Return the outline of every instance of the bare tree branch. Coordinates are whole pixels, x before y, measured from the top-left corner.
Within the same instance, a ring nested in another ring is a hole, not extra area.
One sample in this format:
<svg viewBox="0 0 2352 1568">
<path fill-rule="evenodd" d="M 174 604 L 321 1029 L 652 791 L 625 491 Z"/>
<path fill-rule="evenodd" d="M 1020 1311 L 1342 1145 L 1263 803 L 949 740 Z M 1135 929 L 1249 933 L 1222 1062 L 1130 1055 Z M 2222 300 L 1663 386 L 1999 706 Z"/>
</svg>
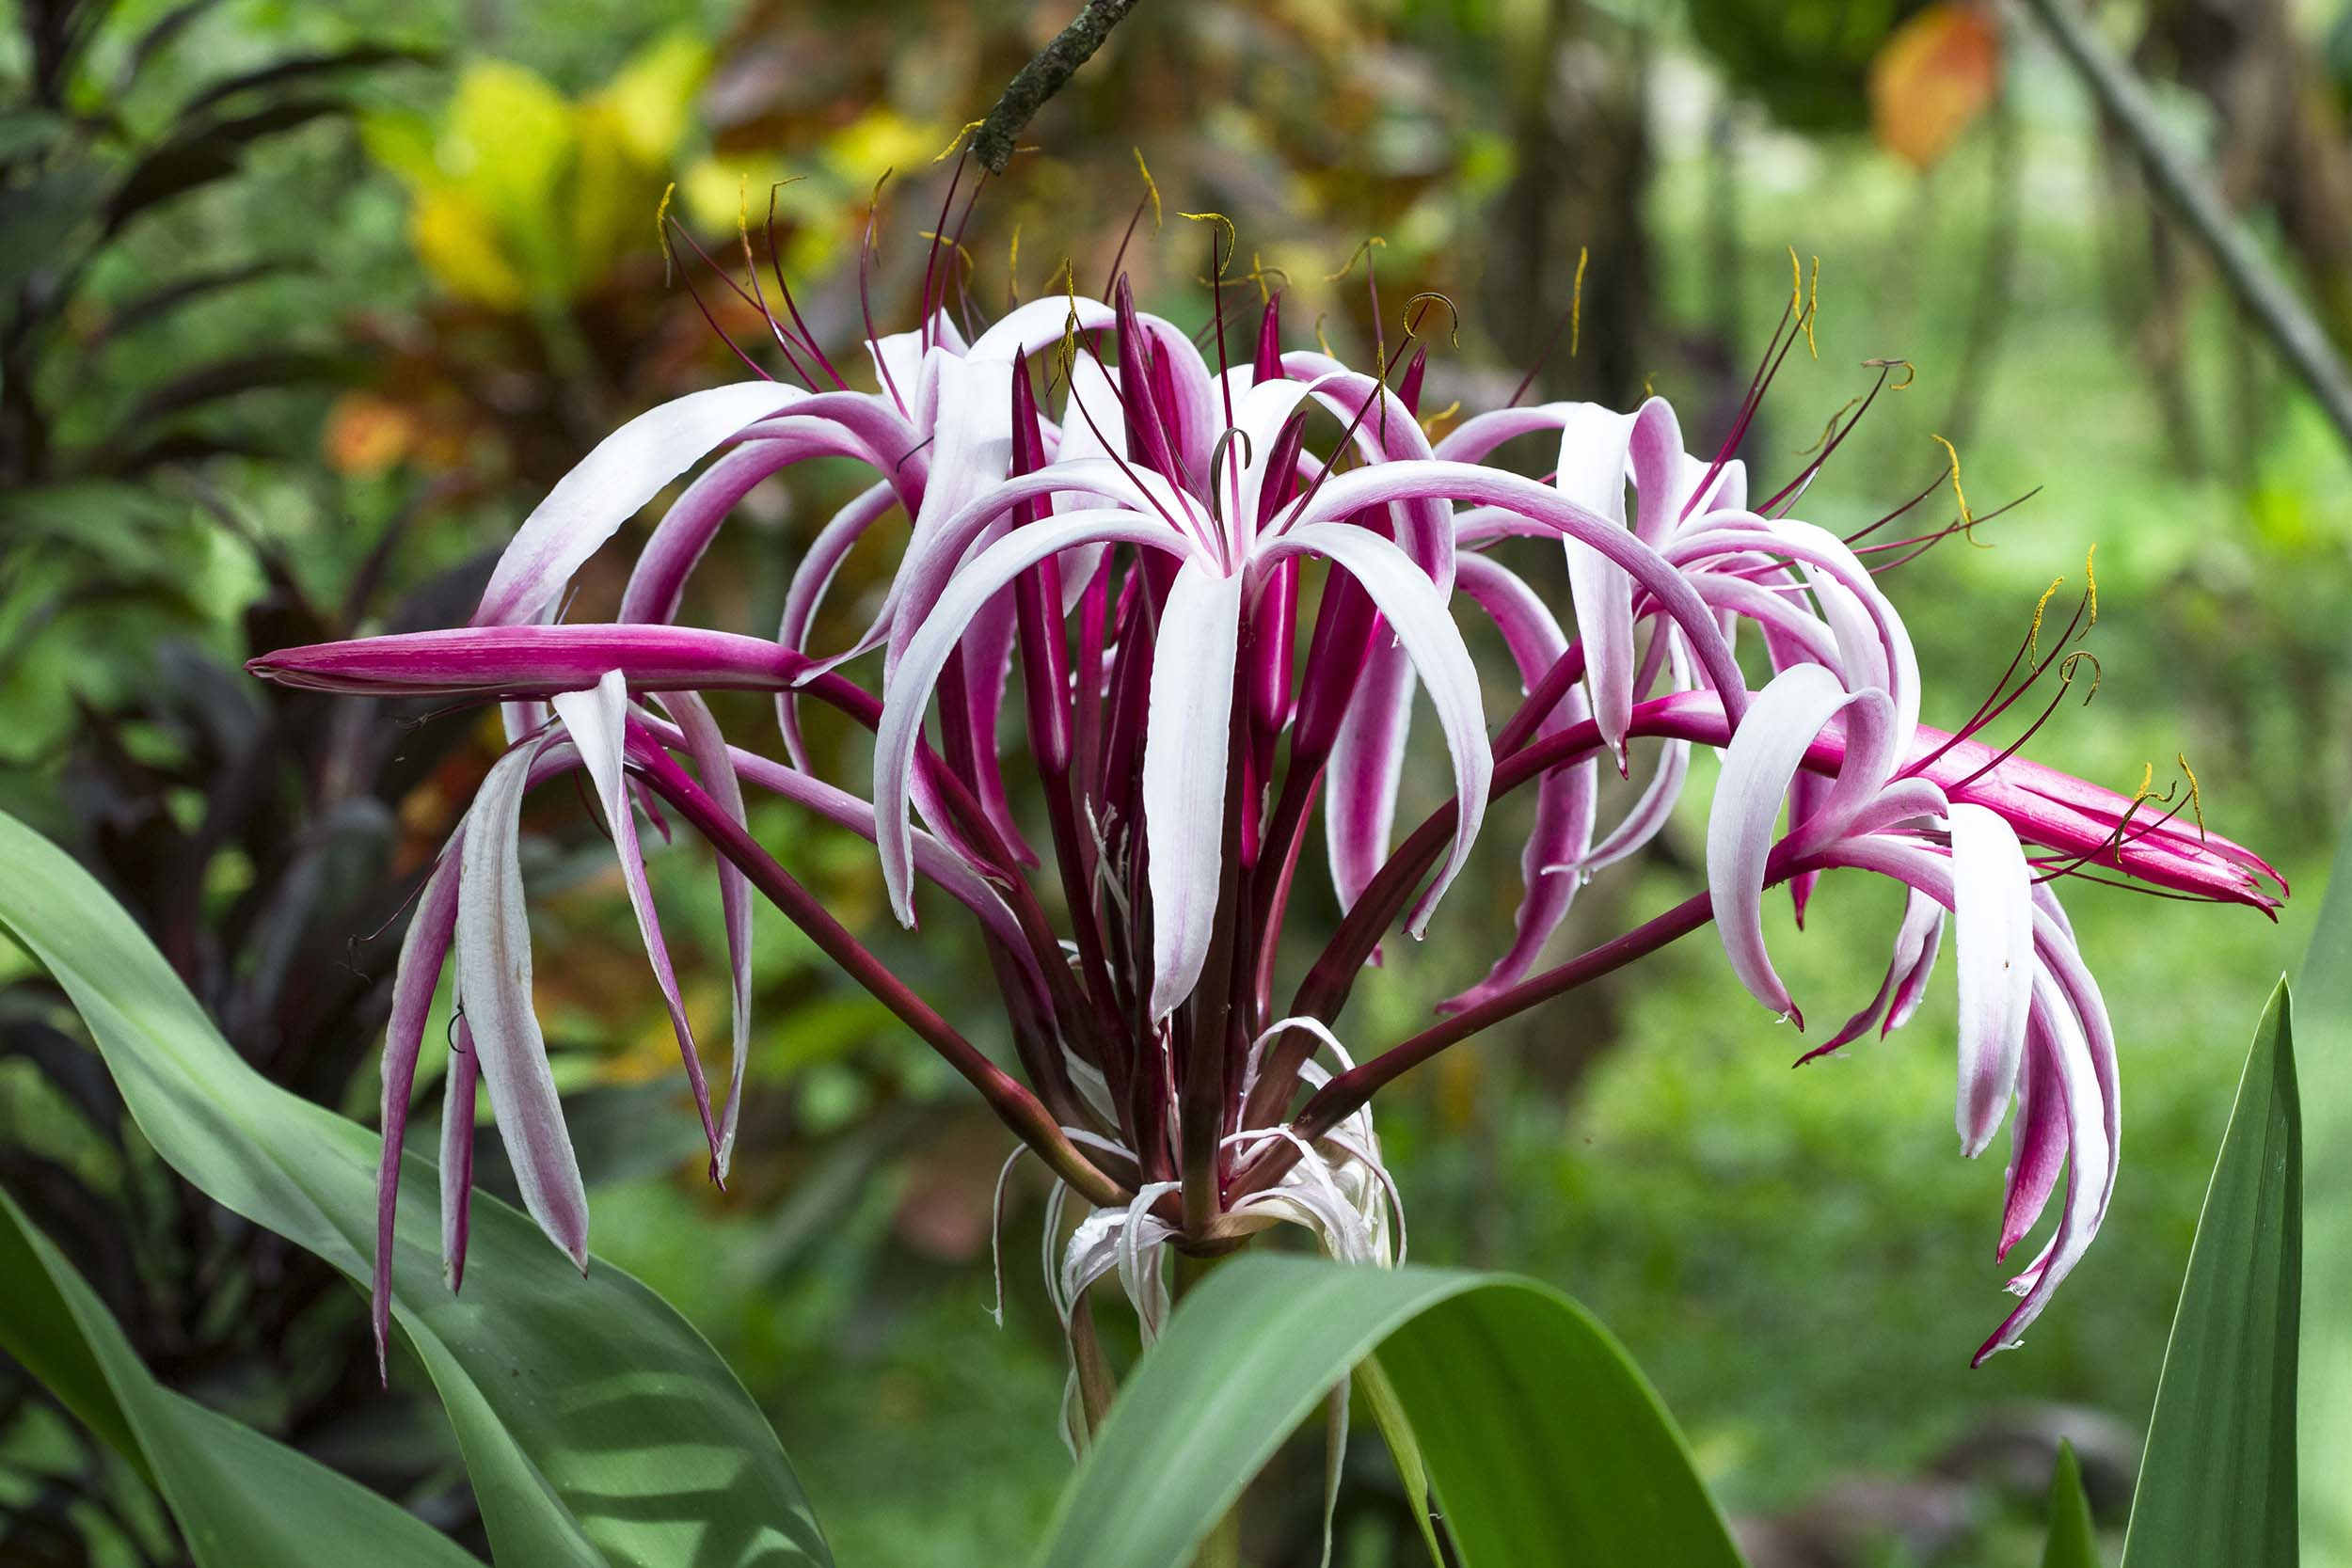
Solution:
<svg viewBox="0 0 2352 1568">
<path fill-rule="evenodd" d="M 1091 57 L 1116 25 L 1132 10 L 1138 0 L 1089 0 L 1078 16 L 1027 63 L 1010 82 L 981 126 L 972 145 L 981 165 L 990 174 L 1002 174 L 1015 150 L 1014 139 L 1039 110 Z"/>
<path fill-rule="evenodd" d="M 2268 262 L 2244 227 L 2227 208 L 2208 177 L 2168 137 L 2145 88 L 2090 29 L 2065 0 L 2011 0 L 2035 15 L 2116 127 L 2134 147 L 2152 182 L 2189 233 L 2202 245 L 2249 318 L 2259 325 L 2347 441 L 2352 444 L 2352 378 L 2317 319 Z"/>
</svg>

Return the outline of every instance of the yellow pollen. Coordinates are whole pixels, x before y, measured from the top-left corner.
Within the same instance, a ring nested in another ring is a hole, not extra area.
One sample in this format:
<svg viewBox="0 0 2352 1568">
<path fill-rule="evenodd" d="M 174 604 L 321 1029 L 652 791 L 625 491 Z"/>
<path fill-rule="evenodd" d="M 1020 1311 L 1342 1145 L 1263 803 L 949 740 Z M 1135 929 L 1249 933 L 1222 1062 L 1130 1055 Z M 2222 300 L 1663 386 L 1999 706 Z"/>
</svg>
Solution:
<svg viewBox="0 0 2352 1568">
<path fill-rule="evenodd" d="M 1820 259 L 1818 255 L 1812 257 L 1807 306 L 1803 321 L 1810 356 L 1817 363 L 1819 359 L 1818 345 L 1815 340 L 1815 323 L 1818 316 L 1818 300 Z"/>
<path fill-rule="evenodd" d="M 1657 395 L 1654 387 L 1654 372 L 1645 372 L 1644 382 L 1644 392 L 1645 398 Z"/>
<path fill-rule="evenodd" d="M 969 271 L 977 266 L 968 249 L 959 242 L 946 235 L 933 230 L 919 230 L 918 237 L 946 245 L 956 253 Z"/>
<path fill-rule="evenodd" d="M 1413 308 L 1427 301 L 1441 305 L 1450 312 L 1449 344 L 1458 348 L 1458 310 L 1450 297 L 1437 291 L 1422 291 L 1412 295 L 1406 302 L 1404 319 L 1407 339 L 1418 339 L 1421 321 L 1425 317 L 1425 309 L 1418 313 Z"/>
<path fill-rule="evenodd" d="M 1132 147 L 1134 158 L 1146 186 L 1152 212 L 1155 233 L 1163 225 L 1163 215 L 1160 193 L 1138 147 Z"/>
<path fill-rule="evenodd" d="M 1589 257 L 1588 247 L 1581 245 L 1578 262 L 1574 279 L 1570 317 L 1571 336 L 1570 357 L 1576 357 L 1581 339 L 1581 290 Z"/>
<path fill-rule="evenodd" d="M 1913 362 L 1905 358 L 1875 357 L 1861 361 L 1865 367 L 1883 369 L 1899 365 L 1904 372 L 1903 379 L 1889 386 L 1887 389 L 1891 391 L 1902 391 L 1910 389 L 1916 378 L 1916 368 Z"/>
<path fill-rule="evenodd" d="M 1009 266 L 1008 280 L 1010 296 L 1015 305 L 1019 303 L 1018 286 L 1019 245 L 1021 227 L 1018 219 L 1011 232 L 1009 247 Z"/>
<path fill-rule="evenodd" d="M 2143 777 L 2133 797 L 2135 803 L 2147 799 L 2153 794 L 2153 763 L 2143 763 Z"/>
<path fill-rule="evenodd" d="M 1359 245 L 1340 269 L 1325 277 L 1324 281 L 1336 282 L 1347 277 L 1359 258 L 1366 258 L 1373 247 L 1387 248 L 1387 242 L 1380 235 L 1370 235 Z"/>
<path fill-rule="evenodd" d="M 1183 212 L 1180 216 L 1191 221 L 1215 223 L 1222 229 L 1226 243 L 1226 248 L 1222 260 L 1217 261 L 1215 269 L 1216 280 L 1222 281 L 1237 248 L 1237 235 L 1232 220 L 1224 214 L 1213 212 Z M 1213 243 L 1213 257 L 1216 254 Z"/>
<path fill-rule="evenodd" d="M 2189 804 L 2197 823 L 2201 841 L 2206 837 L 2206 827 L 2201 812 L 2201 791 L 2195 773 L 2183 753 L 2176 753 L 2176 760 L 2188 780 Z"/>
<path fill-rule="evenodd" d="M 2027 650 L 2028 663 L 2038 662 L 2038 638 L 2047 605 L 2066 579 L 2061 576 L 2053 579 L 2052 583 L 2044 590 L 2036 605 L 2029 628 Z"/>
<path fill-rule="evenodd" d="M 1962 521 L 1963 531 L 1966 533 L 1971 543 L 1975 543 L 1973 532 L 1974 517 L 1967 503 L 1962 484 L 1960 457 L 1953 444 L 1938 433 L 1931 437 L 1945 449 L 1949 459 L 1951 483 Z"/>
<path fill-rule="evenodd" d="M 2088 585 L 2088 625 L 2095 626 L 2098 613 L 2094 563 L 2096 546 L 2095 542 L 2090 546 L 2086 556 L 2086 571 Z"/>
<path fill-rule="evenodd" d="M 673 181 L 666 186 L 658 205 L 656 218 L 657 239 L 661 247 L 665 263 L 664 287 L 669 287 L 672 280 L 674 255 L 668 232 L 668 214 L 676 186 Z"/>
<path fill-rule="evenodd" d="M 932 160 L 934 164 L 945 161 L 961 150 L 968 138 L 985 124 L 985 120 L 974 120 L 965 124 L 959 129 L 949 142 Z"/>
<path fill-rule="evenodd" d="M 1438 428 L 1450 420 L 1461 409 L 1461 402 L 1457 398 L 1444 409 L 1423 418 L 1421 421 L 1425 433 L 1434 438 Z"/>
<path fill-rule="evenodd" d="M 1325 313 L 1318 312 L 1313 325 L 1313 333 L 1320 348 L 1325 356 L 1333 358 L 1337 357 L 1326 335 L 1324 328 Z"/>
<path fill-rule="evenodd" d="M 2103 665 L 2096 656 L 2086 649 L 2077 649 L 2061 660 L 2058 668 L 2062 686 L 2071 686 L 2078 661 L 2089 660 L 2093 670 L 2090 689 L 2082 700 L 2086 706 L 2094 698 L 2103 678 Z"/>
</svg>

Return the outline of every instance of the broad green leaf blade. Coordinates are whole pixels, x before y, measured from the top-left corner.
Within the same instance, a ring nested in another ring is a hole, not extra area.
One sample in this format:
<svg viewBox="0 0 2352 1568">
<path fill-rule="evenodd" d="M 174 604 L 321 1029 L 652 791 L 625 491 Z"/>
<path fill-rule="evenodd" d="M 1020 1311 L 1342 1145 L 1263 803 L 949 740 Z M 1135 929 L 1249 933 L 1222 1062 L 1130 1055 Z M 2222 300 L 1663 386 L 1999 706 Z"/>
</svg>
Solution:
<svg viewBox="0 0 2352 1568">
<path fill-rule="evenodd" d="M 2041 1568 L 2100 1568 L 2095 1533 L 2081 1479 L 2079 1463 L 2071 1444 L 2061 1440 L 2049 1497 L 2050 1528 Z"/>
<path fill-rule="evenodd" d="M 2347 822 L 2305 959 L 2294 987 L 2302 1038 L 2301 1066 L 2308 1082 L 2306 1135 L 2306 1230 L 2298 1432 L 2303 1468 L 2300 1508 L 2304 1550 L 2313 1568 L 2352 1568 L 2352 1483 L 2346 1481 L 2344 1455 L 2352 1453 L 2352 822 Z"/>
<path fill-rule="evenodd" d="M 386 1568 L 482 1568 L 475 1559 L 399 1506 L 307 1456 L 156 1384 L 96 1293 L 4 1192 L 0 1195 L 0 1344 L 56 1392 L 76 1416 L 156 1483 L 199 1568 L 312 1568 L 326 1556 L 364 1541 L 369 1563 Z"/>
<path fill-rule="evenodd" d="M 2296 1377 L 2300 1288 L 2301 1152 L 2291 1003 L 2282 980 L 2259 1024 L 2202 1211 L 2151 1419 L 2124 1552 L 2125 1568 L 2295 1568 L 2297 1563 Z"/>
<path fill-rule="evenodd" d="M 1179 1568 L 1274 1450 L 1326 1393 L 1376 1348 L 1466 1568 L 1641 1563 L 1665 1568 L 1736 1568 L 1739 1560 L 1677 1430 L 1626 1354 L 1586 1312 L 1549 1287 L 1508 1276 L 1412 1268 L 1383 1270 L 1270 1256 L 1238 1259 L 1216 1269 L 1187 1299 L 1129 1381 L 1062 1497 L 1041 1562 L 1047 1568 L 1116 1563 L 1122 1568 Z"/>
<path fill-rule="evenodd" d="M 404 1167 L 392 1312 L 443 1398 L 499 1559 L 537 1568 L 827 1568 L 831 1558 L 773 1431 L 712 1348 L 660 1298 L 612 1264 L 595 1262 L 584 1280 L 522 1214 L 477 1194 L 464 1296 L 450 1293 L 439 1275 L 435 1172 L 413 1155 Z M 320 1255 L 364 1286 L 372 1268 L 377 1136 L 263 1080 L 233 1053 L 149 941 L 72 859 L 14 820 L 0 815 L 0 924 L 53 974 L 83 1015 L 141 1131 L 170 1164 L 217 1201 Z"/>
</svg>

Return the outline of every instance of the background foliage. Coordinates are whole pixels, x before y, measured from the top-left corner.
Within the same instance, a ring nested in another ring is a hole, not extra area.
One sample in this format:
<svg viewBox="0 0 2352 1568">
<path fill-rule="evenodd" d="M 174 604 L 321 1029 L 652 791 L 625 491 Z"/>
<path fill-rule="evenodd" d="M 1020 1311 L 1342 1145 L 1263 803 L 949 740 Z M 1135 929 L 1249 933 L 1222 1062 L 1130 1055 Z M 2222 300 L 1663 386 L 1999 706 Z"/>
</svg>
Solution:
<svg viewBox="0 0 2352 1568">
<path fill-rule="evenodd" d="M 0 802 L 66 843 L 126 902 L 247 1061 L 307 1098 L 366 1116 L 399 900 L 493 751 L 468 721 L 259 689 L 234 671 L 246 653 L 366 626 L 447 624 L 469 598 L 468 569 L 605 427 L 732 364 L 653 243 L 660 192 L 718 255 L 776 180 L 780 254 L 829 343 L 855 331 L 855 251 L 881 176 L 875 311 L 904 314 L 946 171 L 930 159 L 1064 16 L 1057 5 L 743 1 L 17 4 L 0 51 Z M 2043 585 L 2100 546 L 2102 691 L 2037 742 L 2046 760 L 2122 788 L 2185 752 L 2214 817 L 2313 895 L 2352 778 L 2346 454 L 2169 225 L 2056 62 L 1989 8 L 1702 0 L 1664 8 L 1565 0 L 1210 0 L 1145 7 L 1037 124 L 962 237 L 982 309 L 1049 289 L 1064 257 L 1093 286 L 1154 179 L 1171 217 L 1127 250 L 1154 308 L 1199 316 L 1208 236 L 1175 209 L 1228 213 L 1254 266 L 1286 284 L 1294 330 L 1369 351 L 1415 289 L 1442 288 L 1461 311 L 1428 401 L 1508 392 L 1582 284 L 1577 351 L 1546 361 L 1552 395 L 1674 398 L 1695 432 L 1719 431 L 1782 304 L 1788 247 L 1821 259 L 1820 358 L 1790 361 L 1751 453 L 1784 472 L 1881 355 L 1917 363 L 1807 499 L 1823 523 L 1863 523 L 1933 479 L 1951 436 L 1979 510 L 2039 485 L 2032 502 L 1893 579 L 1931 679 L 1929 722 L 1964 716 L 2000 668 Z M 1998 1172 L 1952 1156 L 1947 999 L 1891 1042 L 1805 1070 L 1702 941 L 1450 1057 L 1382 1106 L 1420 1261 L 1506 1267 L 1572 1290 L 1659 1385 L 1756 1562 L 2034 1561 L 2056 1442 L 2073 1439 L 2097 1518 L 2117 1528 L 2248 1022 L 2303 943 L 2317 898 L 2291 903 L 2284 924 L 2084 888 L 2070 902 L 2124 1039 L 2129 1152 L 2106 1235 L 2023 1353 L 1964 1370 L 2000 1295 L 1992 1264 Z M 776 922 L 762 923 L 758 1045 L 739 1178 L 723 1198 L 701 1182 L 664 1020 L 587 814 L 555 793 L 532 804 L 541 999 L 597 1191 L 596 1247 L 685 1309 L 767 1408 L 846 1563 L 1015 1559 L 1039 1540 L 1068 1465 L 1054 1434 L 1061 1351 L 1031 1276 L 1040 1206 L 1016 1186 L 1007 1237 L 1007 1326 L 993 1325 L 988 1202 L 1003 1144 L 938 1069 Z M 480 1549 L 478 1513 L 413 1364 L 376 1393 L 359 1299 L 333 1273 L 186 1189 L 138 1138 L 50 985 L 25 976 L 0 995 L 0 1176 L 167 1385 L 388 1491 Z M 2100 13 L 2331 325 L 2352 325 L 2340 8 L 2159 0 Z M 178 1550 L 146 1485 L 0 1366 L 0 1557 L 35 1562 L 170 1561 Z M 929 995 L 951 997 L 970 954 L 891 934 L 869 852 L 776 819 L 762 835 Z M 771 625 L 789 564 L 826 496 L 763 494 L 702 586 L 711 624 Z M 1800 995 L 1867 996 L 1889 900 L 1834 887 L 1773 947 Z M 1377 1439 L 1362 1435 L 1342 1505 L 1342 1561 L 1406 1562 L 1418 1549 Z M 656 866 L 701 1027 L 726 1009 L 719 916 L 685 851 Z M 1358 1034 L 1395 1035 L 1469 969 L 1436 946 L 1404 953 L 1359 990 Z M 1680 895 L 1697 862 L 1695 820 L 1644 874 L 1589 888 L 1572 923 L 1589 940 Z M 1279 1561 L 1311 1560 L 1320 1458 L 1306 1445 L 1255 1522 Z M 1518 879 L 1501 848 L 1451 906 L 1466 956 L 1506 928 Z M 1358 249 L 1372 235 L 1384 315 L 1372 313 Z"/>
</svg>

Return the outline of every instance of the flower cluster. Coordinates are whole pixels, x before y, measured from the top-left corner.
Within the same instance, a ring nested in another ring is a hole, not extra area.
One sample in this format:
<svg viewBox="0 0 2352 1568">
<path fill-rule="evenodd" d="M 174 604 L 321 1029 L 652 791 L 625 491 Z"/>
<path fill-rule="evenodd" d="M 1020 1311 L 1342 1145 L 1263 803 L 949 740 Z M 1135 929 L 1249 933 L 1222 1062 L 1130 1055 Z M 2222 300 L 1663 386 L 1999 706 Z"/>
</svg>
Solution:
<svg viewBox="0 0 2352 1568">
<path fill-rule="evenodd" d="M 1735 453 L 1772 369 L 1806 323 L 1792 308 L 1734 426 L 1711 456 L 1692 455 L 1670 405 L 1516 404 L 1472 415 L 1433 444 L 1420 420 L 1421 343 L 1367 371 L 1281 345 L 1279 298 L 1266 302 L 1247 362 L 1227 363 L 1221 309 L 1211 353 L 1114 284 L 1104 300 L 1045 298 L 966 335 L 934 280 L 918 328 L 868 341 L 873 390 L 855 389 L 790 308 L 772 312 L 752 293 L 800 383 L 762 376 L 677 399 L 618 429 L 548 495 L 512 539 L 469 626 L 278 651 L 252 662 L 266 678 L 333 691 L 444 693 L 501 702 L 510 740 L 432 875 L 402 949 L 385 1058 L 379 1335 L 397 1167 L 430 997 L 453 951 L 460 1012 L 444 1125 L 444 1250 L 453 1285 L 462 1265 L 476 1078 L 485 1086 L 531 1213 L 584 1268 L 588 1210 L 534 1012 L 516 823 L 527 789 L 582 768 L 602 809 L 722 1180 L 734 1143 L 749 1024 L 751 895 L 762 894 L 971 1082 L 1087 1212 L 1048 1270 L 1064 1320 L 1106 1275 L 1155 1323 L 1168 1249 L 1213 1255 L 1276 1223 L 1303 1225 L 1335 1256 L 1384 1263 L 1402 1252 L 1402 1221 L 1367 1111 L 1375 1089 L 1447 1047 L 1714 922 L 1736 974 L 1771 1012 L 1802 1022 L 1765 949 L 1765 890 L 1788 883 L 1800 908 L 1827 870 L 1875 871 L 1910 890 L 1883 987 L 1820 1051 L 1909 1019 L 1951 925 L 1960 1000 L 1958 1130 L 1970 1156 L 2012 1123 L 2001 1251 L 2028 1233 L 2065 1178 L 2051 1239 L 2010 1287 L 2024 1297 L 1978 1354 L 2013 1343 L 2091 1241 L 2113 1188 L 2119 1128 L 2116 1039 L 2054 889 L 2060 876 L 2119 875 L 2172 895 L 2270 908 L 2284 890 L 2264 862 L 2141 792 L 2126 799 L 2040 767 L 1993 736 L 2028 692 L 2043 719 L 2076 672 L 2096 591 L 2045 638 L 2040 610 L 2007 675 L 1959 735 L 1923 726 L 1914 646 L 1873 572 L 1942 535 L 1865 545 L 1788 515 L 1851 420 L 1790 484 L 1764 496 Z M 976 919 L 1018 1051 L 1018 1074 L 991 1060 L 837 922 L 745 829 L 744 791 L 766 791 L 874 843 L 900 921 L 934 895 Z M 1386 938 L 1428 927 L 1499 797 L 1534 794 L 1513 941 L 1418 1035 L 1352 1057 L 1340 1039 L 1351 984 Z M 735 506 L 761 481 L 818 455 L 864 464 L 872 483 L 806 543 L 772 639 L 676 625 L 687 579 Z M 645 878 L 634 815 L 659 800 L 713 844 L 734 967 L 734 1081 L 714 1108 Z M 1583 955 L 1542 962 L 1581 883 L 1659 834 L 1683 788 L 1693 745 L 1721 751 L 1702 892 Z M 912 531 L 871 626 L 846 648 L 810 646 L 830 585 L 853 546 L 894 514 Z M 637 512 L 706 458 L 649 534 L 612 621 L 559 619 L 574 574 Z M 1435 712 L 1452 770 L 1453 799 L 1409 832 L 1393 823 L 1416 694 Z M 1311 956 L 1285 949 L 1294 888 L 1316 818 L 1343 919 Z M 825 779 L 801 736 L 812 702 L 873 731 L 871 776 Z M 784 754 L 729 742 L 700 695 L 718 689 L 773 692 Z M 1491 622 L 1525 697 L 1496 724 L 1461 625 Z M 1657 760 L 1622 819 L 1601 821 L 1603 768 L 1630 774 L 1637 738 Z M 1526 535 L 1552 543 L 1556 570 L 1515 572 L 1494 546 Z M 1541 479 L 1495 462 L 1506 442 L 1551 458 Z"/>
</svg>

